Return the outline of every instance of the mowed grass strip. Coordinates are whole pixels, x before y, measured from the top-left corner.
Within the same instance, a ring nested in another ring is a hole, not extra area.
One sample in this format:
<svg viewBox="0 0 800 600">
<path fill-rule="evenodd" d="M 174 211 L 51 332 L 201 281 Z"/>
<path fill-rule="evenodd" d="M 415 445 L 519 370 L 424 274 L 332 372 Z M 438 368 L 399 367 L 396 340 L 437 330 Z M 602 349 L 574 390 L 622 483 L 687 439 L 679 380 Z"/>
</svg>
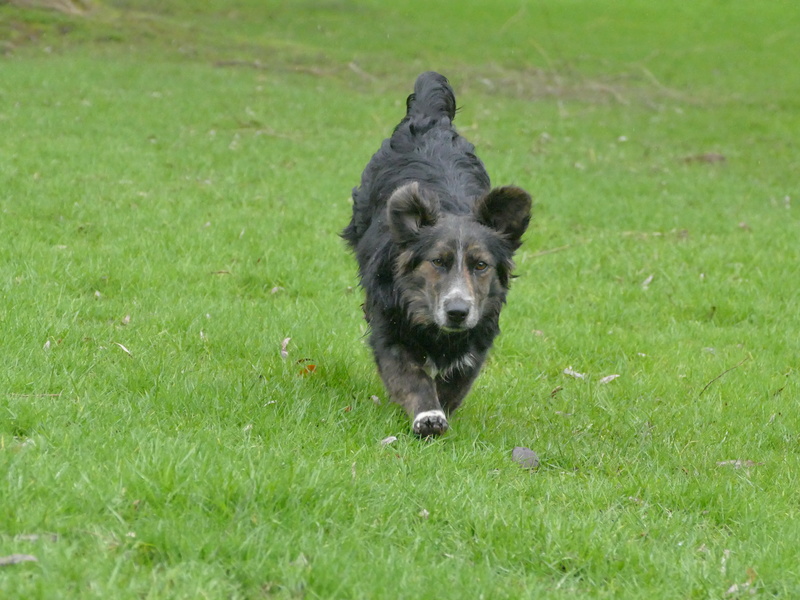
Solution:
<svg viewBox="0 0 800 600">
<path fill-rule="evenodd" d="M 705 598 L 798 595 L 798 385 L 797 188 L 800 73 L 788 6 L 763 4 L 593 3 L 312 3 L 129 3 L 108 1 L 83 17 L 0 6 L 0 558 L 26 554 L 37 560 L 0 567 L 0 596 L 99 598 L 561 598 Z M 493 356 L 446 436 L 429 444 L 412 438 L 401 410 L 388 405 L 364 341 L 355 263 L 336 236 L 349 217 L 349 192 L 369 158 L 399 118 L 416 73 L 434 67 L 450 76 L 462 108 L 455 123 L 475 143 L 496 184 L 515 183 L 532 191 L 536 204 Z M 530 446 L 542 460 L 538 470 L 524 471 L 510 459 L 514 446 Z"/>
</svg>

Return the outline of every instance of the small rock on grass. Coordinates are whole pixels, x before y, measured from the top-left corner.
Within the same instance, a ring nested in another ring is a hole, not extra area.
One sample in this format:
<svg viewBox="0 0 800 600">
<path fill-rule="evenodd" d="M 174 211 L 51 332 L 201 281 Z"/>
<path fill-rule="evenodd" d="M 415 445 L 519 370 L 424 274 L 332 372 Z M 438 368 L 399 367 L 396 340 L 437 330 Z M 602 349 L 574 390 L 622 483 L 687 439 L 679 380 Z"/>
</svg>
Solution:
<svg viewBox="0 0 800 600">
<path fill-rule="evenodd" d="M 526 447 L 515 447 L 512 451 L 512 460 L 517 463 L 521 467 L 525 469 L 536 469 L 539 465 L 539 457 L 534 451 Z"/>
</svg>

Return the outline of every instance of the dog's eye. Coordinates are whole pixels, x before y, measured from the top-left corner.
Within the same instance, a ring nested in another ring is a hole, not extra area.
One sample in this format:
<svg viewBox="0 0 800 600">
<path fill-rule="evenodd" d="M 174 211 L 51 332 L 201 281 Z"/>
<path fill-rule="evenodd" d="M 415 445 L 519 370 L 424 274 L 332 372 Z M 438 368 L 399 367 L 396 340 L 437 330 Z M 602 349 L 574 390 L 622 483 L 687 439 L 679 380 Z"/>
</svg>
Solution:
<svg viewBox="0 0 800 600">
<path fill-rule="evenodd" d="M 435 266 L 439 268 L 444 267 L 444 260 L 441 258 L 436 258 L 431 260 L 431 263 Z"/>
<path fill-rule="evenodd" d="M 487 269 L 488 268 L 488 264 L 484 261 L 480 261 L 475 264 L 474 269 L 477 271 L 483 271 Z"/>
</svg>

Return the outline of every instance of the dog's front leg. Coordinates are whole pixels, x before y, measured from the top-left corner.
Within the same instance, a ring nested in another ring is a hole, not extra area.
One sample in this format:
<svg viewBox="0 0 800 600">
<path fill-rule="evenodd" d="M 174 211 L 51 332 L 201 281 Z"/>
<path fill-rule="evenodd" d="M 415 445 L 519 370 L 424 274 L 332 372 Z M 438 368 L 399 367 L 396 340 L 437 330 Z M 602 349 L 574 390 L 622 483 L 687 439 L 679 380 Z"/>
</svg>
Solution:
<svg viewBox="0 0 800 600">
<path fill-rule="evenodd" d="M 458 408 L 469 391 L 477 376 L 480 370 L 479 366 L 464 371 L 452 374 L 445 378 L 441 377 L 437 377 L 436 382 L 437 395 L 446 414 L 450 415 Z"/>
<path fill-rule="evenodd" d="M 448 429 L 447 419 L 437 397 L 436 387 L 433 381 L 420 364 L 403 348 L 397 345 L 374 349 L 379 372 L 392 401 L 402 405 L 412 420 L 412 427 L 415 434 L 425 437 L 440 434 Z"/>
</svg>

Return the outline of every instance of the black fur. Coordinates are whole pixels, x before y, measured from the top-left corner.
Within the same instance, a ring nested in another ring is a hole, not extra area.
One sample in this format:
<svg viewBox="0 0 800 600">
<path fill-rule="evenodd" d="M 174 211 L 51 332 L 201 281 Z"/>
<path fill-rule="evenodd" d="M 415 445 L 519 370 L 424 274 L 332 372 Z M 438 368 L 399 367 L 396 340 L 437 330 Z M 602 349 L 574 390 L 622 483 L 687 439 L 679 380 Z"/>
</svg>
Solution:
<svg viewBox="0 0 800 600">
<path fill-rule="evenodd" d="M 456 110 L 455 96 L 445 76 L 429 71 L 420 75 L 407 102 L 407 113 L 364 170 L 359 187 L 353 190 L 353 216 L 342 235 L 354 250 L 365 295 L 365 314 L 370 326 L 370 342 L 381 375 L 392 400 L 404 406 L 413 420 L 414 432 L 424 436 L 442 433 L 449 426 L 441 410 L 448 414 L 458 407 L 477 375 L 499 329 L 499 315 L 509 287 L 513 255 L 530 220 L 530 195 L 516 186 L 491 189 L 490 179 L 472 144 L 458 134 L 452 124 Z"/>
</svg>

